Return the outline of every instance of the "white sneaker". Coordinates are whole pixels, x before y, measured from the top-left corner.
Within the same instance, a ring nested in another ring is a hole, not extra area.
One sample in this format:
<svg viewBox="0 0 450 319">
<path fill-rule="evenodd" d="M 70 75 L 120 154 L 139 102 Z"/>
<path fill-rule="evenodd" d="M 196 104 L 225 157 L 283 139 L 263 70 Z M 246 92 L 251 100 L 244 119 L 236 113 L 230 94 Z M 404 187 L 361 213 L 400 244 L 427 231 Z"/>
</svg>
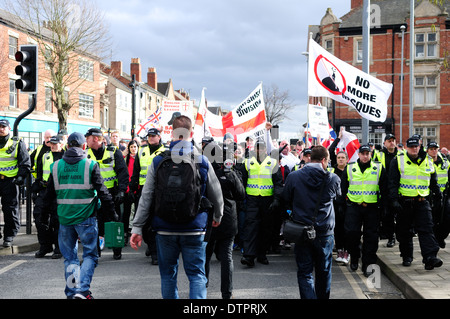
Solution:
<svg viewBox="0 0 450 319">
<path fill-rule="evenodd" d="M 339 249 L 338 248 L 337 255 L 337 256 L 335 260 L 337 262 L 343 262 L 343 250 Z"/>
<path fill-rule="evenodd" d="M 342 258 L 342 262 L 346 265 L 349 263 L 350 257 L 349 253 L 346 251 L 344 251 L 343 254 Z"/>
</svg>

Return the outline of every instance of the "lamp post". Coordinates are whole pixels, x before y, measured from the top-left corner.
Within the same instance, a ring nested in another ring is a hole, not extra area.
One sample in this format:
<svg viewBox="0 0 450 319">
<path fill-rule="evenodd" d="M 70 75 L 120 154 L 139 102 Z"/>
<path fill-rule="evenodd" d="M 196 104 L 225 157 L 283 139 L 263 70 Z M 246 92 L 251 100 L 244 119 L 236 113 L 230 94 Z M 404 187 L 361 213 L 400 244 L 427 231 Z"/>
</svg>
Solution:
<svg viewBox="0 0 450 319">
<path fill-rule="evenodd" d="M 413 135 L 413 116 L 414 94 L 414 57 L 415 59 L 414 50 L 414 41 L 415 43 L 414 26 L 415 23 L 414 18 L 414 12 L 415 2 L 414 0 L 410 0 L 410 72 L 409 95 L 409 136 Z"/>
<path fill-rule="evenodd" d="M 403 81 L 404 73 L 403 69 L 404 59 L 404 40 L 405 30 L 406 28 L 404 24 L 400 27 L 402 34 L 401 57 L 401 65 L 400 86 L 400 142 L 403 143 L 403 136 L 402 132 L 403 124 Z"/>
</svg>

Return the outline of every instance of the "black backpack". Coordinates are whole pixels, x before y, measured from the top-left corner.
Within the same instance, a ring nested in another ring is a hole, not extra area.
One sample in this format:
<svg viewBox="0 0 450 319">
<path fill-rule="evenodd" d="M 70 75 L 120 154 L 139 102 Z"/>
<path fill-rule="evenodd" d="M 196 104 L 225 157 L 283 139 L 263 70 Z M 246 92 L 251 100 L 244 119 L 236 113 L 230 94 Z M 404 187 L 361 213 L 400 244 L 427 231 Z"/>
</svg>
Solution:
<svg viewBox="0 0 450 319">
<path fill-rule="evenodd" d="M 194 153 L 183 156 L 181 161 L 181 157 L 174 161 L 170 155 L 170 151 L 167 151 L 162 154 L 163 158 L 157 167 L 155 174 L 156 178 L 155 183 L 155 215 L 168 222 L 173 223 L 186 223 L 192 221 L 198 214 L 201 201 L 201 187 L 202 183 L 199 168 L 199 164 L 195 162 Z"/>
</svg>

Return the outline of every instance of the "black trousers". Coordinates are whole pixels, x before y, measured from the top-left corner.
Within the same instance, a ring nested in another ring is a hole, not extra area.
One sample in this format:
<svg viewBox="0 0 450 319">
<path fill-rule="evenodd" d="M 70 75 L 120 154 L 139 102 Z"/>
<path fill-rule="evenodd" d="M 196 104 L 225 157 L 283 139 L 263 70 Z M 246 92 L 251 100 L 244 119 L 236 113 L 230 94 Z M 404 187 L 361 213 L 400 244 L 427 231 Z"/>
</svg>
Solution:
<svg viewBox="0 0 450 319">
<path fill-rule="evenodd" d="M 365 207 L 362 205 L 352 203 L 347 205 L 344 224 L 345 230 L 346 246 L 350 255 L 353 260 L 361 258 L 362 264 L 366 266 L 377 263 L 377 255 L 379 236 L 378 232 L 379 228 L 379 212 L 376 204 L 369 204 Z M 361 235 L 363 239 L 362 249 L 360 250 Z"/>
<path fill-rule="evenodd" d="M 396 236 L 399 243 L 399 247 L 402 258 L 413 257 L 413 239 L 414 231 L 417 232 L 422 257 L 424 262 L 429 257 L 435 257 L 440 249 L 433 231 L 433 223 L 431 206 L 427 200 L 419 201 L 403 197 L 399 200 L 403 208 L 402 212 L 397 212 Z"/>
<path fill-rule="evenodd" d="M 273 214 L 269 211 L 269 207 L 273 200 L 273 196 L 254 196 L 248 195 L 247 200 L 247 208 L 244 225 L 244 236 L 243 240 L 244 256 L 253 258 L 256 257 L 265 257 L 270 245 L 273 226 Z"/>
<path fill-rule="evenodd" d="M 441 207 L 436 207 L 436 209 L 433 209 L 433 213 L 434 231 L 436 238 L 439 242 L 444 242 L 450 233 L 450 198 L 447 198 L 443 211 L 442 211 Z"/>
<path fill-rule="evenodd" d="M 0 180 L 0 189 L 1 203 L 4 219 L 4 228 L 3 232 L 4 240 L 11 241 L 17 234 L 20 228 L 20 222 L 18 206 L 19 205 L 18 198 L 19 195 L 18 186 L 12 182 L 13 178 L 5 178 Z"/>
<path fill-rule="evenodd" d="M 43 197 L 45 190 L 46 189 L 42 189 L 39 193 L 34 202 L 33 216 L 37 231 L 37 237 L 41 248 L 49 248 L 53 249 L 53 245 L 55 245 L 55 250 L 59 251 L 58 241 L 59 221 L 57 213 L 57 204 L 55 199 L 51 206 L 51 211 L 49 227 L 48 229 L 42 226 L 42 224 L 40 220 L 43 207 L 44 206 Z"/>
</svg>

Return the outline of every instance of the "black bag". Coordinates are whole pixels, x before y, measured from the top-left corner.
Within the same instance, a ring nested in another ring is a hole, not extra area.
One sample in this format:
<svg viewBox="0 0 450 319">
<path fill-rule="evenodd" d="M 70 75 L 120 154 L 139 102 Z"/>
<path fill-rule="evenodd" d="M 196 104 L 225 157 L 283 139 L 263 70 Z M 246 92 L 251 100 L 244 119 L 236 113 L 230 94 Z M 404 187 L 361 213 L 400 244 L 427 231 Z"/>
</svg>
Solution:
<svg viewBox="0 0 450 319">
<path fill-rule="evenodd" d="M 198 166 L 194 159 L 194 154 L 177 157 L 175 162 L 168 151 L 164 153 L 163 158 L 156 169 L 155 176 L 156 176 L 155 185 L 155 215 L 168 222 L 173 223 L 186 223 L 191 221 L 197 216 L 201 202 L 201 178 Z"/>
<path fill-rule="evenodd" d="M 289 242 L 293 243 L 297 243 L 302 240 L 306 240 L 313 241 L 316 237 L 316 233 L 314 227 L 315 222 L 317 217 L 320 203 L 329 173 L 328 171 L 322 182 L 321 188 L 318 200 L 316 203 L 313 219 L 312 225 L 306 225 L 294 220 L 291 215 L 284 223 L 283 228 L 283 237 Z"/>
</svg>

